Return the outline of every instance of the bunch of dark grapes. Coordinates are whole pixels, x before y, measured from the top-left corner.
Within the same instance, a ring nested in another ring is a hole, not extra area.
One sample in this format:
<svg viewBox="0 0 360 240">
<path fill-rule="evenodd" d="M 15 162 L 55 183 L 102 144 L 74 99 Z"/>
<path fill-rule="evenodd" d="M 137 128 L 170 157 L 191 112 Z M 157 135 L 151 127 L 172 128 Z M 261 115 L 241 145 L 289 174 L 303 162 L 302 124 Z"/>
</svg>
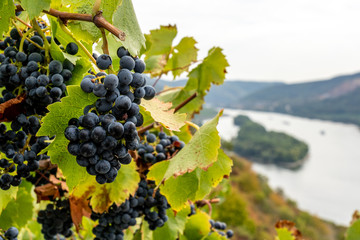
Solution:
<svg viewBox="0 0 360 240">
<path fill-rule="evenodd" d="M 137 134 L 135 125 L 131 122 L 127 122 L 123 125 L 122 123 L 116 121 L 116 118 L 111 114 L 101 115 L 99 116 L 93 112 L 89 112 L 78 119 L 71 119 L 68 126 L 65 131 L 65 136 L 70 142 L 68 145 L 68 151 L 72 154 L 76 156 L 76 160 L 79 165 L 86 168 L 88 173 L 91 175 L 96 175 L 96 181 L 101 184 L 113 182 L 114 181 L 121 166 L 121 164 L 129 164 L 131 161 L 131 157 L 127 150 L 129 148 L 129 144 L 123 145 L 122 141 L 127 136 Z"/>
<path fill-rule="evenodd" d="M 99 220 L 99 224 L 93 228 L 93 233 L 96 235 L 97 239 L 116 239 L 120 240 L 123 239 L 123 231 L 127 229 L 130 226 L 134 226 L 136 223 L 136 218 L 144 216 L 144 218 L 149 224 L 149 229 L 154 230 L 158 227 L 162 227 L 167 220 L 166 210 L 170 207 L 165 196 L 161 195 L 158 189 L 154 194 L 154 183 L 141 180 L 137 191 L 134 196 L 131 196 L 123 203 L 119 207 L 114 204 L 111 206 L 107 212 L 100 214 L 93 212 L 91 216 L 92 220 Z"/>
<path fill-rule="evenodd" d="M 71 228 L 73 225 L 70 212 L 70 204 L 68 199 L 63 200 L 58 200 L 53 204 L 51 203 L 47 205 L 45 210 L 38 211 L 38 215 L 37 220 L 42 226 L 42 232 L 46 240 L 50 240 L 59 239 L 62 235 L 67 238 L 73 235 Z"/>
<path fill-rule="evenodd" d="M 77 157 L 77 163 L 81 166 L 86 167 L 87 171 L 90 175 L 96 175 L 96 181 L 101 184 L 113 182 L 122 164 L 129 164 L 132 158 L 127 150 L 134 150 L 138 147 L 139 139 L 136 127 L 142 126 L 143 122 L 143 117 L 138 106 L 143 98 L 149 100 L 155 96 L 155 89 L 150 86 L 146 86 L 146 81 L 144 77 L 141 73 L 145 70 L 145 65 L 142 60 L 132 58 L 124 48 L 120 47 L 117 54 L 121 58 L 120 63 L 120 70 L 117 75 L 113 74 L 108 74 L 101 72 L 95 75 L 88 75 L 84 77 L 80 85 L 82 90 L 87 93 L 92 93 L 99 98 L 93 106 L 87 106 L 84 110 L 85 114 L 78 119 L 71 119 L 65 131 L 65 136 L 70 142 L 68 146 L 68 151 Z M 108 55 L 104 54 L 97 57 L 97 66 L 101 69 L 108 69 L 112 63 L 112 60 Z M 88 112 L 92 107 L 92 111 Z"/>
<path fill-rule="evenodd" d="M 39 169 L 39 161 L 48 158 L 45 154 L 40 154 L 38 153 L 49 145 L 48 141 L 49 137 L 34 137 L 40 127 L 40 121 L 34 116 L 30 116 L 28 119 L 24 114 L 20 114 L 11 124 L 11 130 L 8 130 L 4 124 L 0 124 L 0 151 L 6 154 L 6 158 L 0 159 L 0 173 L 2 174 L 0 178 L 0 187 L 2 190 L 6 190 L 10 188 L 10 186 L 17 186 L 22 182 L 21 178 L 25 178 L 29 176 L 31 172 L 35 171 Z M 16 172 L 16 175 L 11 175 L 8 173 Z"/>
<path fill-rule="evenodd" d="M 137 151 L 139 158 L 143 163 L 150 164 L 154 164 L 161 161 L 172 158 L 174 154 L 181 150 L 185 145 L 185 143 L 179 140 L 178 136 L 169 136 L 163 132 L 159 132 L 157 136 L 153 133 L 149 133 L 147 130 L 143 135 L 144 140 L 141 141 L 137 149 Z"/>
<path fill-rule="evenodd" d="M 19 33 L 15 27 L 10 33 L 10 37 L 6 37 L 5 40 L 0 42 L 0 87 L 5 87 L 2 93 L 3 97 L 0 102 L 4 102 L 21 95 L 25 96 L 25 113 L 27 116 L 36 114 L 40 115 L 44 115 L 47 111 L 46 107 L 51 103 L 59 101 L 65 94 L 66 87 L 65 83 L 69 81 L 72 77 L 72 72 L 74 68 L 73 64 L 67 60 L 62 63 L 56 60 L 50 59 L 48 66 L 44 50 L 37 47 L 44 47 L 44 40 L 35 32 L 34 36 L 29 36 L 31 41 L 22 39 Z M 47 37 L 47 41 L 51 42 L 51 37 Z M 21 50 L 20 44 L 23 41 Z"/>
<path fill-rule="evenodd" d="M 5 231 L 4 236 L 1 236 L 0 234 L 0 240 L 16 240 L 19 233 L 18 229 L 15 227 L 10 227 L 9 229 Z"/>
<path fill-rule="evenodd" d="M 223 236 L 227 238 L 231 238 L 233 235 L 233 231 L 229 229 L 230 230 L 225 231 L 227 227 L 226 223 L 218 221 L 210 220 L 211 228 L 213 229 L 222 236 Z"/>
</svg>

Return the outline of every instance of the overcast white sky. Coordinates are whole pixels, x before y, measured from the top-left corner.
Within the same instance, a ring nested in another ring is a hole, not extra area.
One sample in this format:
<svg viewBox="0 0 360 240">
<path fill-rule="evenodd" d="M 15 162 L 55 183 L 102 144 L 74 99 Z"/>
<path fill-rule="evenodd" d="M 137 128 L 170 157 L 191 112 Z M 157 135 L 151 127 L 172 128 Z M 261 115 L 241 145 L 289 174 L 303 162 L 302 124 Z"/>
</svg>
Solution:
<svg viewBox="0 0 360 240">
<path fill-rule="evenodd" d="M 353 73 L 360 71 L 360 0 L 216 0 L 133 0 L 134 7 L 143 32 L 148 33 L 150 29 L 155 29 L 161 25 L 176 24 L 178 28 L 178 36 L 175 41 L 178 42 L 183 36 L 194 36 L 198 43 L 199 53 L 202 58 L 212 46 L 219 46 L 223 48 L 230 64 L 227 79 L 258 80 L 281 80 L 287 82 L 294 82 L 325 79 L 337 75 Z"/>
</svg>

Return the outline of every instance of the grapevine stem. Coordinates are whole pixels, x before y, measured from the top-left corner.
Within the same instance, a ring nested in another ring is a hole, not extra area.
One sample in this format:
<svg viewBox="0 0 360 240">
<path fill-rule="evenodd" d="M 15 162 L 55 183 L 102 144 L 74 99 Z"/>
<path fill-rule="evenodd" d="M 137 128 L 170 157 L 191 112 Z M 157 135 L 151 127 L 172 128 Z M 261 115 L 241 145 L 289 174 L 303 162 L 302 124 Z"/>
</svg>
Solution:
<svg viewBox="0 0 360 240">
<path fill-rule="evenodd" d="M 181 103 L 176 107 L 175 108 L 174 113 L 175 113 L 191 101 L 195 98 L 197 97 L 197 93 L 195 93 L 192 95 L 184 101 Z"/>
<path fill-rule="evenodd" d="M 103 43 L 102 47 L 103 53 L 109 55 L 108 42 L 106 37 L 105 30 L 102 28 L 100 28 L 101 34 L 102 32 Z M 114 73 L 114 71 L 112 65 L 110 65 L 108 69 L 110 73 Z"/>
<path fill-rule="evenodd" d="M 157 79 L 155 81 L 153 85 L 154 88 L 158 82 L 163 74 L 163 72 L 161 72 Z"/>
<path fill-rule="evenodd" d="M 18 32 L 21 37 L 23 36 L 22 32 L 18 27 L 13 19 L 12 20 L 11 19 L 12 23 Z"/>
<path fill-rule="evenodd" d="M 153 123 L 149 125 L 140 129 L 139 131 L 138 129 L 138 135 L 139 135 L 145 132 L 150 129 L 154 128 L 155 127 L 155 123 Z"/>
<path fill-rule="evenodd" d="M 34 20 L 36 19 L 32 20 L 32 24 L 34 28 L 39 34 L 43 39 L 45 48 L 45 54 L 46 64 L 47 66 L 50 62 L 50 57 L 49 53 L 50 51 L 50 47 L 49 43 L 46 38 L 43 32 L 39 26 L 36 20 Z M 49 68 L 48 70 L 47 69 L 49 75 Z"/>
<path fill-rule="evenodd" d="M 30 28 L 32 29 L 30 29 L 26 32 L 24 33 L 20 43 L 19 50 L 21 53 L 23 50 L 23 48 L 24 42 L 27 37 L 30 33 L 34 31 L 34 29 Z"/>
<path fill-rule="evenodd" d="M 32 27 L 32 26 L 28 24 L 24 21 L 23 20 L 16 16 L 15 18 L 20 22 L 23 24 L 27 27 L 31 29 Z"/>
<path fill-rule="evenodd" d="M 93 57 L 92 55 L 80 41 L 76 39 L 69 29 L 61 22 L 60 21 L 60 26 L 65 33 L 69 35 L 69 36 L 73 38 L 73 39 L 76 43 L 85 53 L 96 66 L 96 61 Z"/>
<path fill-rule="evenodd" d="M 185 121 L 186 124 L 194 128 L 198 131 L 200 128 L 199 126 L 194 123 L 189 121 Z"/>
<path fill-rule="evenodd" d="M 104 28 L 113 34 L 117 37 L 122 41 L 124 41 L 126 36 L 125 32 L 122 31 L 117 28 L 111 24 L 100 14 L 96 14 L 94 17 L 90 14 L 83 14 L 75 13 L 63 12 L 50 8 L 49 11 L 44 10 L 43 12 L 45 13 L 53 16 L 59 18 L 65 23 L 69 20 L 76 20 L 83 21 L 92 22 L 99 28 Z M 25 10 L 19 5 L 16 6 L 16 12 Z"/>
<path fill-rule="evenodd" d="M 158 95 L 159 95 L 165 92 L 177 89 L 181 89 L 183 87 L 170 87 L 172 88 L 168 88 L 157 93 L 155 94 Z"/>
</svg>

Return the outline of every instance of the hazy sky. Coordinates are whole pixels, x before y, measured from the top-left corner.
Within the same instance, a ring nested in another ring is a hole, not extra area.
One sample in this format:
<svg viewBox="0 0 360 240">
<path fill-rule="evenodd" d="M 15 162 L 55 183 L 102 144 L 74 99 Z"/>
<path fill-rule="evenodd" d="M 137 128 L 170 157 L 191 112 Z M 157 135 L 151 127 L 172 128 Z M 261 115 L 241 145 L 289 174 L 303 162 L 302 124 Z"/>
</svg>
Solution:
<svg viewBox="0 0 360 240">
<path fill-rule="evenodd" d="M 136 13 L 143 32 L 148 33 L 150 29 L 157 28 L 161 25 L 176 24 L 178 28 L 178 36 L 175 41 L 178 42 L 183 36 L 194 36 L 198 43 L 199 53 L 202 58 L 212 46 L 219 46 L 223 48 L 230 64 L 227 79 L 260 80 L 281 80 L 287 82 L 295 82 L 322 79 L 342 74 L 347 74 L 360 71 L 360 0 L 224 0 L 220 1 L 208 0 L 133 0 Z"/>
</svg>

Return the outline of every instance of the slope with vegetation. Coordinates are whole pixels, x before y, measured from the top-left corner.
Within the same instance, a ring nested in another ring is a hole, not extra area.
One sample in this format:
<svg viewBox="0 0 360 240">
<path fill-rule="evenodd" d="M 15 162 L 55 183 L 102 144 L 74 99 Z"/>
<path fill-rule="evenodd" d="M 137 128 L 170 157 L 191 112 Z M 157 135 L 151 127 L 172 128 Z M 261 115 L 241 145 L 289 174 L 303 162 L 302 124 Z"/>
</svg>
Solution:
<svg viewBox="0 0 360 240">
<path fill-rule="evenodd" d="M 222 200 L 213 210 L 213 217 L 223 221 L 227 222 L 229 227 L 235 231 L 235 239 L 244 240 L 253 240 L 274 239 L 276 222 L 286 219 L 294 222 L 302 234 L 304 239 L 319 240 L 340 240 L 344 239 L 345 227 L 338 226 L 330 222 L 326 221 L 299 209 L 294 201 L 286 198 L 280 190 L 275 191 L 270 188 L 265 177 L 256 174 L 251 168 L 251 163 L 245 159 L 231 153 L 230 155 L 234 162 L 233 171 L 229 179 L 216 189 L 213 194 L 215 196 L 222 195 Z"/>
</svg>

